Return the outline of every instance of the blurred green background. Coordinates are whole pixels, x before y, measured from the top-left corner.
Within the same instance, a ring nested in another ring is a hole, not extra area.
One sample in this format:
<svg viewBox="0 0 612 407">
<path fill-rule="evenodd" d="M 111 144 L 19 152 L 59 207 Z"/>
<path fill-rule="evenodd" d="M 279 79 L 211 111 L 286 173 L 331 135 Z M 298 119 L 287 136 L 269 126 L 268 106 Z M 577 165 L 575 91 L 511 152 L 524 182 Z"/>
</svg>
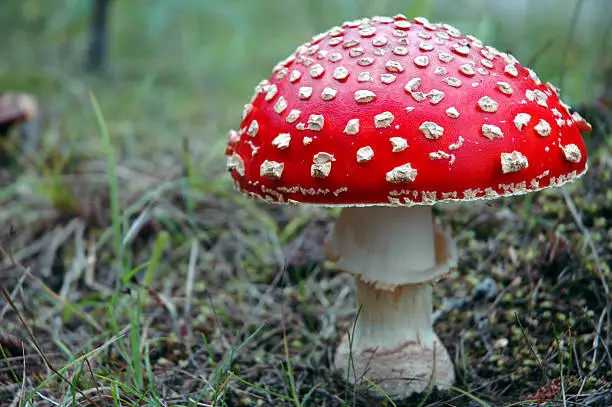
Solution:
<svg viewBox="0 0 612 407">
<path fill-rule="evenodd" d="M 183 138 L 190 138 L 190 151 L 217 170 L 223 166 L 222 150 L 228 128 L 237 126 L 243 104 L 248 100 L 256 83 L 269 75 L 273 66 L 311 36 L 343 21 L 365 16 L 404 14 L 410 17 L 422 14 L 433 21 L 447 22 L 497 48 L 514 54 L 521 62 L 534 68 L 543 79 L 562 87 L 564 99 L 573 105 L 595 99 L 601 92 L 606 72 L 612 65 L 611 25 L 612 21 L 611 2 L 607 0 L 279 0 L 114 0 L 111 5 L 108 70 L 103 76 L 85 75 L 84 70 L 87 51 L 92 0 L 1 0 L 0 5 L 0 30 L 2 49 L 0 60 L 0 91 L 29 91 L 40 98 L 46 120 L 44 143 L 75 151 L 95 152 L 99 147 L 98 130 L 88 98 L 88 91 L 93 90 L 104 111 L 111 136 L 122 156 L 155 159 L 181 150 Z"/>
</svg>

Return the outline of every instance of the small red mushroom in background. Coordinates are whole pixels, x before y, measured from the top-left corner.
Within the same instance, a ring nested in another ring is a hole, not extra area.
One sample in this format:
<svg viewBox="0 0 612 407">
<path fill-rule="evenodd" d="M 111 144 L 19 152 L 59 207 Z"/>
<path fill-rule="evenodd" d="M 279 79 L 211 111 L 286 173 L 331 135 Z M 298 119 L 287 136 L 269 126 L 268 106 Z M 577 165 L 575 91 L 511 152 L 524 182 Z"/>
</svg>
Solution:
<svg viewBox="0 0 612 407">
<path fill-rule="evenodd" d="M 7 136 L 9 131 L 14 125 L 32 120 L 36 117 L 38 111 L 37 104 L 33 97 L 22 93 L 7 93 L 0 96 L 0 137 Z"/>
<path fill-rule="evenodd" d="M 15 162 L 16 157 L 20 155 L 14 153 L 14 145 L 20 145 L 20 152 L 31 152 L 35 151 L 40 136 L 39 125 L 40 123 L 38 111 L 38 105 L 33 96 L 23 93 L 7 93 L 0 95 L 0 168 L 10 167 Z M 8 141 L 11 130 L 15 127 L 19 128 L 20 138 L 17 144 Z"/>
<path fill-rule="evenodd" d="M 245 105 L 240 126 L 229 134 L 227 165 L 238 190 L 255 199 L 278 203 L 338 206 L 343 208 L 327 243 L 330 257 L 344 270 L 355 276 L 357 306 L 361 309 L 351 338 L 343 338 L 336 352 L 335 368 L 349 373 L 353 383 L 369 377 L 394 399 L 425 391 L 432 384 L 444 388 L 453 384 L 455 377 L 452 359 L 432 329 L 432 283 L 447 274 L 456 264 L 455 243 L 435 223 L 430 207 L 438 202 L 481 200 L 528 193 L 564 184 L 583 175 L 587 169 L 587 154 L 581 133 L 591 127 L 559 99 L 558 89 L 541 81 L 533 71 L 520 65 L 513 56 L 495 49 L 447 24 L 434 24 L 423 18 L 408 19 L 402 15 L 350 21 L 314 37 L 275 67 L 271 77 L 257 85 L 252 100 Z"/>
</svg>

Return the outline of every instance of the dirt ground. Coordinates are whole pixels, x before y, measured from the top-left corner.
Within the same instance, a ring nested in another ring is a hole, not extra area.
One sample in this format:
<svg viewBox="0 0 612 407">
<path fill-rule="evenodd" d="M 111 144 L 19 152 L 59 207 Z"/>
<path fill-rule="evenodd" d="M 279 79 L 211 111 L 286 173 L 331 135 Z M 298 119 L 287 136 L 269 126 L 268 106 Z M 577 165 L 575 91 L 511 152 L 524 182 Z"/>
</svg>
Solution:
<svg viewBox="0 0 612 407">
<path fill-rule="evenodd" d="M 435 206 L 435 215 L 452 230 L 459 249 L 459 268 L 434 286 L 435 330 L 452 356 L 458 380 L 454 388 L 391 401 L 352 385 L 332 369 L 336 345 L 356 318 L 352 281 L 324 257 L 323 241 L 338 212 L 319 208 L 275 206 L 248 200 L 234 191 L 222 157 L 229 123 L 235 122 L 256 81 L 299 42 L 345 17 L 339 0 L 333 12 L 324 7 L 328 1 L 282 2 L 274 0 L 206 2 L 140 2 L 116 2 L 107 75 L 89 76 L 83 73 L 88 17 L 85 2 L 24 0 L 0 4 L 0 36 L 9 50 L 0 54 L 0 93 L 10 88 L 36 95 L 42 118 L 11 129 L 0 127 L 0 406 L 378 406 L 461 407 L 612 406 L 612 83 L 604 84 L 610 30 L 602 25 L 601 1 L 590 3 L 587 23 L 573 31 L 581 2 L 565 15 L 519 14 L 518 22 L 485 13 L 480 0 L 454 10 L 442 1 L 410 2 L 409 15 L 463 16 L 457 20 L 542 70 L 545 78 L 563 78 L 571 101 L 594 127 L 586 137 L 590 169 L 584 177 L 564 187 L 510 199 Z M 406 1 L 356 1 L 361 16 L 408 8 Z"/>
<path fill-rule="evenodd" d="M 207 403 L 222 401 L 228 405 L 295 405 L 295 399 L 316 406 L 375 405 L 379 401 L 347 383 L 331 369 L 335 344 L 354 318 L 350 278 L 335 271 L 325 262 L 321 245 L 334 214 L 311 208 L 299 209 L 255 203 L 225 190 L 199 197 L 177 187 L 157 192 L 147 200 L 128 199 L 122 260 L 128 271 L 118 272 L 110 242 L 104 240 L 113 216 L 104 212 L 113 192 L 101 187 L 82 195 L 73 208 L 46 208 L 47 216 L 16 218 L 2 228 L 1 320 L 0 405 L 9 405 L 28 395 L 38 405 L 54 405 L 54 401 L 73 399 L 79 405 L 110 405 L 120 400 L 123 405 L 188 405 L 189 400 Z M 458 406 L 499 405 L 555 405 L 612 406 L 611 303 L 612 225 L 611 164 L 605 116 L 595 116 L 596 130 L 588 137 L 591 154 L 590 169 L 584 178 L 560 190 L 550 190 L 524 197 L 464 205 L 439 206 L 436 213 L 454 232 L 460 251 L 459 269 L 435 286 L 436 330 L 455 361 L 458 380 L 456 391 L 434 392 L 396 405 Z M 82 159 L 67 186 L 77 188 L 79 180 L 103 178 L 103 166 Z M 161 179 L 152 169 L 119 167 L 119 172 L 140 171 L 139 185 L 122 185 L 140 198 L 147 185 Z M 32 197 L 25 188 L 20 197 Z M 13 176 L 5 170 L 5 183 Z"/>
</svg>

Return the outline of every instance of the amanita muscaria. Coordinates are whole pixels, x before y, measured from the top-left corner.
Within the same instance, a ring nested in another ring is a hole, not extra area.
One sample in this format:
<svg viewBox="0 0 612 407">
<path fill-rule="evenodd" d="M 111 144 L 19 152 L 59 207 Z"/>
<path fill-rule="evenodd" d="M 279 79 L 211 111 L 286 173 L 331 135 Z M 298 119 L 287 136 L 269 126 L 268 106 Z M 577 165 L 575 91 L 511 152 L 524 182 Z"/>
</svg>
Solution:
<svg viewBox="0 0 612 407">
<path fill-rule="evenodd" d="M 21 93 L 8 93 L 0 95 L 0 137 L 3 137 L 7 135 L 10 128 L 14 125 L 21 122 L 32 120 L 36 117 L 38 109 L 36 101 L 30 95 Z"/>
<path fill-rule="evenodd" d="M 456 265 L 455 244 L 436 224 L 430 211 L 433 204 L 444 201 L 471 201 L 523 194 L 562 185 L 586 173 L 587 155 L 581 132 L 590 130 L 589 124 L 560 100 L 557 88 L 542 82 L 533 71 L 520 65 L 514 56 L 497 50 L 447 24 L 433 24 L 423 17 L 408 21 L 402 14 L 392 18 L 378 17 L 348 22 L 317 35 L 276 66 L 271 77 L 256 86 L 254 97 L 245 107 L 238 131 L 230 131 L 226 163 L 238 190 L 253 198 L 292 205 L 306 204 L 344 207 L 327 242 L 329 254 L 339 267 L 355 276 L 357 304 L 361 309 L 351 341 L 345 335 L 336 352 L 336 369 L 351 369 L 351 380 L 360 381 L 364 376 L 376 382 L 392 397 L 400 397 L 425 390 L 431 382 L 441 387 L 453 384 L 455 377 L 452 359 L 432 329 L 432 284 Z"/>
</svg>

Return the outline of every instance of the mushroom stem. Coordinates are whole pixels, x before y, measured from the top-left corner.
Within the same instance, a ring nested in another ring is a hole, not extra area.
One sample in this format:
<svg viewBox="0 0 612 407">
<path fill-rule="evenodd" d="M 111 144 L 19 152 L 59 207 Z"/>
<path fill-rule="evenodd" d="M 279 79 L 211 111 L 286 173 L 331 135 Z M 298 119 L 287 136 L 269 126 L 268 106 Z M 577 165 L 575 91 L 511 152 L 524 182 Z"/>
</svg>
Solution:
<svg viewBox="0 0 612 407">
<path fill-rule="evenodd" d="M 392 292 L 376 289 L 371 285 L 356 279 L 356 301 L 360 311 L 353 327 L 342 339 L 336 352 L 335 367 L 349 375 L 349 380 L 353 383 L 360 383 L 366 378 L 376 383 L 391 398 L 401 398 L 426 391 L 431 385 L 443 388 L 451 385 L 455 382 L 454 366 L 448 353 L 433 330 L 431 322 L 432 302 L 432 286 L 428 283 L 414 284 L 403 286 Z"/>
<path fill-rule="evenodd" d="M 455 256 L 454 246 L 442 232 L 436 230 L 430 206 L 416 206 L 414 207 L 358 207 L 344 208 L 337 220 L 327 243 L 330 256 L 337 264 L 339 268 L 355 275 L 379 289 L 392 290 L 401 285 L 426 282 L 447 274 L 452 266 L 447 259 Z"/>
<path fill-rule="evenodd" d="M 359 312 L 354 331 L 353 345 L 357 348 L 366 348 L 391 349 L 408 342 L 412 342 L 431 347 L 437 339 L 432 327 L 432 286 L 428 283 L 412 284 L 398 287 L 394 292 L 375 289 L 372 285 L 356 279 L 355 284 L 355 299 Z"/>
<path fill-rule="evenodd" d="M 337 368 L 349 373 L 352 382 L 360 382 L 365 377 L 376 382 L 390 397 L 404 397 L 427 390 L 430 384 L 444 387 L 454 383 L 454 368 L 449 355 L 433 330 L 432 323 L 432 286 L 430 281 L 450 270 L 456 261 L 454 246 L 448 237 L 434 225 L 430 206 L 407 208 L 390 208 L 372 207 L 343 209 L 328 240 L 328 249 L 340 268 L 356 276 L 356 304 L 360 310 L 353 330 L 343 337 L 337 350 L 335 364 Z"/>
</svg>

